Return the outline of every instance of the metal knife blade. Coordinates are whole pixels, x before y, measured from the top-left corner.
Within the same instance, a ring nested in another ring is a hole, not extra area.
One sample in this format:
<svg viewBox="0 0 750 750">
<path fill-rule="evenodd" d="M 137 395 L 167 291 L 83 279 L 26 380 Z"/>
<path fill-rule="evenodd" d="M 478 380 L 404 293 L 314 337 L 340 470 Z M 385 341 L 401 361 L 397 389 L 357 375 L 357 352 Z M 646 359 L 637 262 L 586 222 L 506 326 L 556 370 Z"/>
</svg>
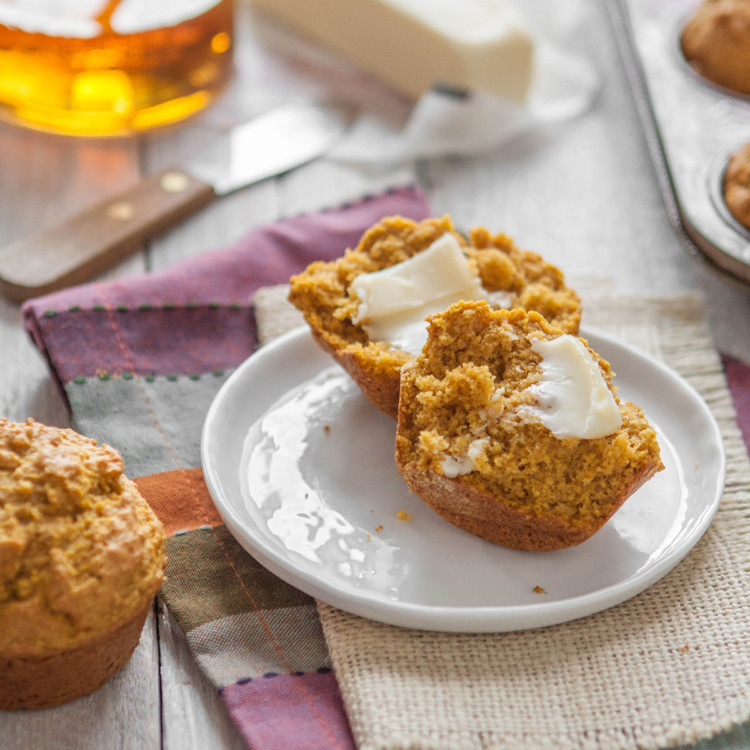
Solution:
<svg viewBox="0 0 750 750">
<path fill-rule="evenodd" d="M 182 167 L 169 169 L 140 181 L 127 190 L 35 234 L 15 241 L 0 249 L 0 292 L 11 299 L 20 301 L 88 280 L 140 246 L 146 240 L 219 196 L 298 167 L 325 154 L 344 133 L 354 115 L 351 109 L 342 104 L 291 101 L 230 130 Z"/>
<path fill-rule="evenodd" d="M 218 195 L 223 195 L 250 184 L 280 174 L 307 163 L 325 153 L 334 145 L 350 122 L 352 114 L 350 109 L 340 104 L 322 105 L 303 101 L 295 101 L 269 111 L 244 124 L 237 126 L 187 163 L 187 171 L 210 184 Z"/>
</svg>

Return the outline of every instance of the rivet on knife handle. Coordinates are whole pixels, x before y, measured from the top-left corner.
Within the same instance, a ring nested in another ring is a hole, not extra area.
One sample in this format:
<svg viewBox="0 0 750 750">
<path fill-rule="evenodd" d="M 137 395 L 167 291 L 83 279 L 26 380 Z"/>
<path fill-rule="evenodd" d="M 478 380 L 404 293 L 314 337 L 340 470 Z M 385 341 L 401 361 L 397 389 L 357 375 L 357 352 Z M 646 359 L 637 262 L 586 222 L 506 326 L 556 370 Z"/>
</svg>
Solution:
<svg viewBox="0 0 750 750">
<path fill-rule="evenodd" d="M 146 238 L 152 236 L 210 201 L 216 194 L 210 185 L 180 169 L 171 169 L 145 179 L 123 192 L 31 236 L 19 239 L 0 249 L 0 292 L 13 300 L 20 301 L 90 279 L 139 247 Z"/>
</svg>

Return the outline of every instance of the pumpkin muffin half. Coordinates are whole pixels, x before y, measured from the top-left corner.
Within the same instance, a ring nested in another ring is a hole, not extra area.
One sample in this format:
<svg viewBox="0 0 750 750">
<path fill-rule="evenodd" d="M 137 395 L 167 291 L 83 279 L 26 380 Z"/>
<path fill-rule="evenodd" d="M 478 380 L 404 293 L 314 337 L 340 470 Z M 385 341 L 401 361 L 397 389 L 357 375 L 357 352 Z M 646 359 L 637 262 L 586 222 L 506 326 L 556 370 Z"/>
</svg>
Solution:
<svg viewBox="0 0 750 750">
<path fill-rule="evenodd" d="M 97 443 L 68 429 L 63 430 L 33 422 L 15 423 L 0 418 L 0 672 L 0 709 L 35 708 L 57 705 L 94 691 L 126 663 L 137 645 L 152 600 L 160 588 L 165 564 L 163 528 L 133 483 L 123 475 L 123 460 L 113 448 Z"/>
<path fill-rule="evenodd" d="M 542 551 L 561 549 L 581 543 L 598 531 L 631 494 L 663 467 L 657 437 L 638 406 L 620 402 L 613 387 L 611 366 L 588 347 L 585 341 L 552 327 L 536 312 L 493 310 L 484 302 L 460 302 L 430 318 L 428 341 L 422 354 L 403 368 L 396 445 L 396 463 L 409 488 L 446 520 L 475 535 L 511 548 Z"/>
<path fill-rule="evenodd" d="M 401 217 L 387 217 L 366 232 L 356 248 L 347 250 L 342 258 L 329 262 L 316 262 L 290 280 L 290 301 L 301 310 L 318 344 L 338 361 L 379 409 L 395 419 L 397 415 L 401 367 L 420 353 L 427 336 L 426 316 L 443 310 L 458 300 L 485 299 L 496 308 L 535 310 L 564 332 L 576 333 L 581 319 L 580 298 L 565 284 L 562 272 L 535 253 L 519 249 L 510 237 L 480 228 L 472 229 L 467 240 L 456 231 L 449 217 L 427 219 L 418 223 Z"/>
</svg>

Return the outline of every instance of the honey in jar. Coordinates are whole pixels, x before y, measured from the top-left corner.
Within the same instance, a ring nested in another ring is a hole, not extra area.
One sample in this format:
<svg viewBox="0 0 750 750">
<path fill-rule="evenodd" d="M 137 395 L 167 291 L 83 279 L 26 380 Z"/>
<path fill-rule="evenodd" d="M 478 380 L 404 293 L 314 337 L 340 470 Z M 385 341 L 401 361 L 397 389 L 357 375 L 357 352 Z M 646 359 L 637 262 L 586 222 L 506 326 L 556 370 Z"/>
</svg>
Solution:
<svg viewBox="0 0 750 750">
<path fill-rule="evenodd" d="M 101 136 L 121 135 L 177 122 L 204 108 L 221 90 L 232 72 L 233 20 L 233 0 L 26 0 L 0 0 L 0 117 L 37 129 L 74 135 Z"/>
</svg>

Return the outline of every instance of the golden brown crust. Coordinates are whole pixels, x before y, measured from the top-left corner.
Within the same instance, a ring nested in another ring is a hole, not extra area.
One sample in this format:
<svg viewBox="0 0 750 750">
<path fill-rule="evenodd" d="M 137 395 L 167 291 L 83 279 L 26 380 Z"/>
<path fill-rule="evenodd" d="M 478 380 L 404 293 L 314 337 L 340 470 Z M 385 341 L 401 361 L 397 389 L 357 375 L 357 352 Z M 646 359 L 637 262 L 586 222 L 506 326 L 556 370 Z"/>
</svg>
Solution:
<svg viewBox="0 0 750 750">
<path fill-rule="evenodd" d="M 723 192 L 726 205 L 733 217 L 746 228 L 750 229 L 750 141 L 731 156 L 723 180 Z"/>
<path fill-rule="evenodd" d="M 750 3 L 745 0 L 704 0 L 684 27 L 681 36 L 681 45 L 684 56 L 701 76 L 723 87 L 742 94 L 750 94 Z"/>
<path fill-rule="evenodd" d="M 352 281 L 359 275 L 395 265 L 424 250 L 445 233 L 453 233 L 477 268 L 484 287 L 490 292 L 507 292 L 514 307 L 536 310 L 566 332 L 577 333 L 581 316 L 581 303 L 575 292 L 566 286 L 561 271 L 543 260 L 538 254 L 519 249 L 510 237 L 481 228 L 471 230 L 468 240 L 457 234 L 449 217 L 433 218 L 418 222 L 396 216 L 386 218 L 367 231 L 356 248 L 347 250 L 343 257 L 331 262 L 316 262 L 290 280 L 290 301 L 302 311 L 316 341 L 347 370 L 365 394 L 379 409 L 395 419 L 398 411 L 398 387 L 401 367 L 413 358 L 410 354 L 381 342 L 372 342 L 362 327 L 353 323 L 359 303 L 348 291 Z"/>
<path fill-rule="evenodd" d="M 545 551 L 577 545 L 599 530 L 630 495 L 662 467 L 656 436 L 638 406 L 618 402 L 623 426 L 613 434 L 597 439 L 557 438 L 541 422 L 524 415 L 524 407 L 533 401 L 533 385 L 539 382 L 541 358 L 531 349 L 532 338 L 553 338 L 562 334 L 534 312 L 492 310 L 483 302 L 461 302 L 430 319 L 429 340 L 421 355 L 402 370 L 395 462 L 411 490 L 447 520 L 465 530 L 499 544 L 520 549 Z M 451 478 L 445 474 L 443 462 L 446 455 L 465 455 L 468 447 L 483 439 L 487 439 L 472 471 Z M 612 374 L 609 364 L 591 352 L 611 389 Z"/>
<path fill-rule="evenodd" d="M 398 404 L 400 380 L 400 367 L 398 362 L 387 361 L 391 366 L 375 369 L 364 348 L 360 346 L 351 346 L 337 349 L 328 339 L 323 331 L 315 328 L 310 328 L 313 338 L 323 350 L 327 351 L 349 374 L 368 398 L 377 408 L 395 419 L 397 415 L 393 414 L 393 403 Z"/>
<path fill-rule="evenodd" d="M 483 489 L 474 487 L 456 478 L 450 478 L 409 464 L 400 469 L 409 488 L 445 520 L 470 533 L 506 547 L 530 551 L 552 551 L 575 546 L 587 540 L 600 529 L 633 493 L 657 472 L 653 467 L 643 467 L 640 473 L 633 476 L 631 484 L 623 488 L 617 496 L 611 499 L 608 513 L 600 516 L 596 523 L 574 527 L 553 516 L 545 517 L 531 515 Z"/>
<path fill-rule="evenodd" d="M 76 647 L 47 655 L 19 656 L 8 658 L 0 655 L 0 710 L 35 709 L 60 705 L 95 691 L 127 663 L 138 644 L 143 626 L 150 607 L 146 605 L 142 610 L 114 629 Z"/>
<path fill-rule="evenodd" d="M 103 643 L 146 608 L 161 586 L 165 563 L 163 527 L 133 483 L 123 475 L 123 460 L 115 450 L 68 430 L 42 425 L 31 420 L 19 425 L 0 418 L 0 614 L 0 683 L 4 670 L 15 670 L 18 663 L 52 659 L 64 663 L 63 655 L 73 651 L 80 655 L 90 644 Z M 137 643 L 137 638 L 124 648 L 132 650 Z M 86 683 L 85 674 L 77 679 Z"/>
</svg>

